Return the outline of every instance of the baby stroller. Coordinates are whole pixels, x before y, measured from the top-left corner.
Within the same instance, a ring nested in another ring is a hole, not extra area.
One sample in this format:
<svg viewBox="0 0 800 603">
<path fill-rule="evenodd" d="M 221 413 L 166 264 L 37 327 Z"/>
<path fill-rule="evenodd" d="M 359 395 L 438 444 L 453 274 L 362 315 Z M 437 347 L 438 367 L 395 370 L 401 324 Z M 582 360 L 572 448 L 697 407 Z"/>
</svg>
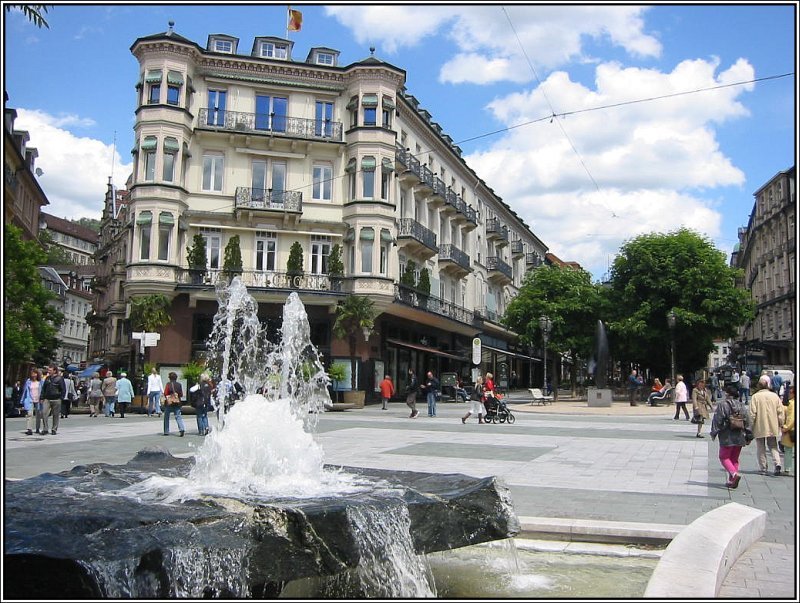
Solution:
<svg viewBox="0 0 800 603">
<path fill-rule="evenodd" d="M 503 396 L 499 394 L 493 396 L 488 394 L 485 398 L 484 405 L 486 409 L 486 414 L 483 420 L 487 423 L 503 423 L 507 422 L 512 425 L 516 420 L 512 412 L 508 408 Z"/>
</svg>

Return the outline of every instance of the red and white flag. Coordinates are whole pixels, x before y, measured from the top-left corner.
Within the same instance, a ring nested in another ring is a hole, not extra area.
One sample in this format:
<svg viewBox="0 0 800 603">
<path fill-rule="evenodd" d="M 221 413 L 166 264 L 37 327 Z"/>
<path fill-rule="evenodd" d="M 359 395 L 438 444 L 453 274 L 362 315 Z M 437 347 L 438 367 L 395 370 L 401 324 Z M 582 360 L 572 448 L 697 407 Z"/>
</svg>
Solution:
<svg viewBox="0 0 800 603">
<path fill-rule="evenodd" d="M 299 10 L 288 9 L 288 22 L 287 31 L 300 31 L 302 26 L 302 14 Z"/>
</svg>

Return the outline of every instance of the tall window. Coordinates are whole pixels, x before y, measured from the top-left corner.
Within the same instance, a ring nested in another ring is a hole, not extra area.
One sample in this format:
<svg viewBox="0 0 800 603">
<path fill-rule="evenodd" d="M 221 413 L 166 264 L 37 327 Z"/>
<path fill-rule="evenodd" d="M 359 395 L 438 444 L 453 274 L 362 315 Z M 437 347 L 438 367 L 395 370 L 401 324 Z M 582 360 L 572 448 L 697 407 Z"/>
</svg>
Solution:
<svg viewBox="0 0 800 603">
<path fill-rule="evenodd" d="M 206 242 L 207 264 L 210 270 L 219 270 L 220 268 L 221 232 L 210 229 L 207 229 L 199 233 L 204 237 Z"/>
<path fill-rule="evenodd" d="M 148 104 L 158 104 L 160 101 L 160 94 L 161 86 L 160 82 L 156 83 L 151 83 L 149 87 Z"/>
<path fill-rule="evenodd" d="M 374 197 L 375 191 L 375 158 L 370 156 L 362 158 L 362 165 L 363 199 L 370 199 Z"/>
<path fill-rule="evenodd" d="M 373 245 L 375 236 L 373 227 L 361 228 L 360 238 L 361 254 L 361 273 L 372 273 L 373 267 Z"/>
<path fill-rule="evenodd" d="M 332 131 L 333 103 L 324 101 L 316 101 L 315 114 L 315 135 L 317 136 L 332 137 Z"/>
<path fill-rule="evenodd" d="M 388 260 L 392 238 L 390 232 L 386 229 L 382 229 L 380 239 L 379 273 L 380 274 L 386 276 L 388 273 Z"/>
<path fill-rule="evenodd" d="M 328 265 L 328 260 L 330 253 L 331 245 L 331 241 L 330 237 L 317 235 L 311 235 L 311 274 L 323 274 L 327 273 Z"/>
<path fill-rule="evenodd" d="M 275 271 L 275 266 L 277 241 L 275 233 L 263 231 L 257 231 L 255 242 L 255 269 L 258 271 Z"/>
<path fill-rule="evenodd" d="M 266 95 L 256 95 L 256 105 L 255 128 L 262 130 L 269 130 L 281 132 L 285 132 L 287 124 L 288 98 L 274 97 Z"/>
<path fill-rule="evenodd" d="M 390 192 L 391 174 L 393 173 L 382 168 L 381 173 L 381 194 L 380 198 L 384 200 L 390 200 Z"/>
<path fill-rule="evenodd" d="M 225 122 L 225 116 L 227 92 L 223 90 L 208 90 L 208 114 L 207 121 L 208 125 L 220 126 L 224 126 Z"/>
<path fill-rule="evenodd" d="M 150 260 L 150 254 L 151 231 L 152 223 L 152 212 L 148 211 L 142 211 L 137 218 L 137 224 L 140 230 L 139 234 L 140 242 L 140 260 Z"/>
<path fill-rule="evenodd" d="M 163 145 L 163 160 L 162 179 L 166 182 L 173 182 L 175 174 L 175 166 L 177 154 L 180 147 L 177 139 L 173 137 L 165 137 Z"/>
<path fill-rule="evenodd" d="M 377 122 L 376 121 L 376 107 L 364 107 L 364 126 L 375 126 Z"/>
<path fill-rule="evenodd" d="M 252 166 L 251 189 L 251 200 L 260 203 L 265 201 L 266 197 L 267 183 L 267 161 L 253 161 Z"/>
<path fill-rule="evenodd" d="M 271 161 L 271 203 L 276 204 L 283 204 L 285 199 L 286 183 L 287 166 L 285 162 L 281 162 Z"/>
<path fill-rule="evenodd" d="M 158 231 L 159 235 L 158 248 L 158 260 L 163 261 L 167 261 L 169 257 L 170 240 L 174 224 L 174 218 L 172 214 L 168 212 L 161 212 L 159 216 L 159 226 Z"/>
<path fill-rule="evenodd" d="M 222 191 L 224 164 L 224 157 L 220 154 L 207 154 L 203 156 L 203 174 L 202 191 Z"/>
<path fill-rule="evenodd" d="M 317 164 L 313 166 L 312 182 L 313 180 L 312 195 L 313 200 L 332 201 L 332 166 L 329 164 Z"/>
<path fill-rule="evenodd" d="M 155 174 L 156 150 L 147 150 L 144 155 L 144 179 L 147 181 L 155 181 Z"/>
</svg>

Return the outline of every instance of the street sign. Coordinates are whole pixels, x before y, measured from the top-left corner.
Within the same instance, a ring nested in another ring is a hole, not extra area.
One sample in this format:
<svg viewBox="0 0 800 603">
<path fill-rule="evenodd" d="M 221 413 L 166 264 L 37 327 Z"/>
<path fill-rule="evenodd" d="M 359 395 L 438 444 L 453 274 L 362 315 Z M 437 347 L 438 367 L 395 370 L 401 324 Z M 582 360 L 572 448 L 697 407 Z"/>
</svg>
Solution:
<svg viewBox="0 0 800 603">
<path fill-rule="evenodd" d="M 472 363 L 478 365 L 481 363 L 481 340 L 477 337 L 473 339 L 472 345 L 473 343 L 472 350 Z"/>
</svg>

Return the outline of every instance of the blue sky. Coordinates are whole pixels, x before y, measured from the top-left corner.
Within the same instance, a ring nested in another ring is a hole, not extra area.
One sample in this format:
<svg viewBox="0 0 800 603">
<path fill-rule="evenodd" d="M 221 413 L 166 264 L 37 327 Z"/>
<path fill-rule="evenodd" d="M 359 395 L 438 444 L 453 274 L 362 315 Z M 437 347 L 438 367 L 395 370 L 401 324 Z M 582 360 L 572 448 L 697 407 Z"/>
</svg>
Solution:
<svg viewBox="0 0 800 603">
<path fill-rule="evenodd" d="M 408 90 L 462 148 L 467 162 L 560 258 L 578 261 L 600 279 L 624 240 L 643 233 L 688 226 L 709 237 L 725 253 L 735 245 L 737 228 L 747 223 L 754 192 L 773 175 L 795 164 L 796 6 L 782 5 L 451 5 L 292 5 L 303 13 L 302 31 L 292 33 L 295 60 L 304 60 L 310 46 L 327 46 L 341 50 L 341 65 L 364 59 L 375 45 L 376 56 L 406 70 Z M 285 35 L 286 5 L 56 5 L 46 16 L 50 29 L 37 29 L 18 13 L 3 11 L 5 39 L 4 82 L 10 105 L 19 111 L 18 127 L 28 129 L 39 152 L 40 182 L 52 203 L 46 211 L 62 217 L 99 216 L 108 175 L 121 187 L 130 172 L 138 64 L 128 50 L 137 37 L 165 31 L 169 20 L 175 20 L 175 31 L 204 47 L 209 33 L 227 33 L 240 38 L 240 48 L 249 49 L 255 35 Z M 595 111 L 580 110 L 789 73 L 789 77 Z M 470 138 L 554 114 L 559 116 L 465 143 Z"/>
</svg>

